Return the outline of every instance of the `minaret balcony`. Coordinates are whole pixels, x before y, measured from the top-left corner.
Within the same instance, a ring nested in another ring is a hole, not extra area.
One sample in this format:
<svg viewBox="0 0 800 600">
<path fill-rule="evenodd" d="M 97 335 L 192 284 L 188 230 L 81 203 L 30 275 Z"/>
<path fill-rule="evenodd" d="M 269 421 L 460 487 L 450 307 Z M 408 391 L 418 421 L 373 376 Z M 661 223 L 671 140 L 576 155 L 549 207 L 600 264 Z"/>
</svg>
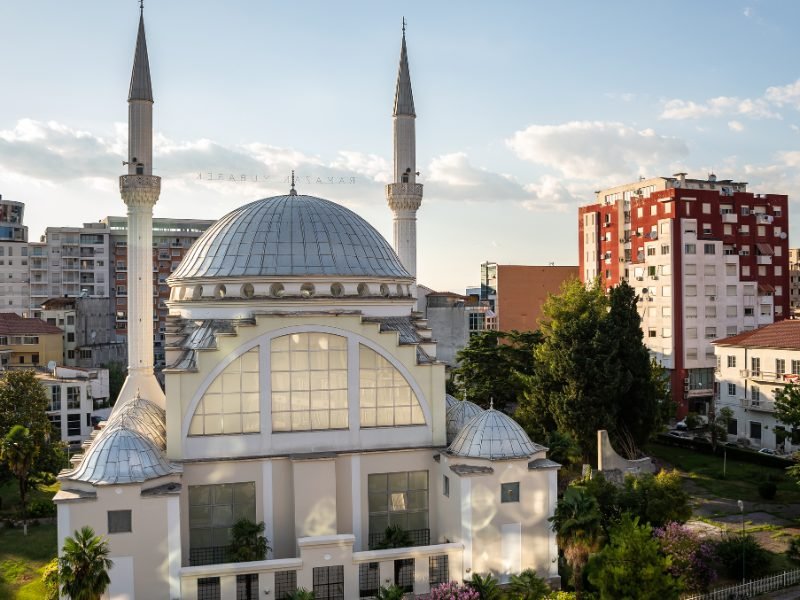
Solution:
<svg viewBox="0 0 800 600">
<path fill-rule="evenodd" d="M 160 193 L 161 178 L 157 176 L 137 174 L 125 175 L 120 176 L 120 191 L 123 192 L 130 189 L 143 190 L 151 190 L 157 194 Z"/>
<path fill-rule="evenodd" d="M 388 197 L 399 196 L 423 196 L 423 185 L 415 183 L 392 183 L 387 185 L 386 186 L 386 192 Z"/>
</svg>

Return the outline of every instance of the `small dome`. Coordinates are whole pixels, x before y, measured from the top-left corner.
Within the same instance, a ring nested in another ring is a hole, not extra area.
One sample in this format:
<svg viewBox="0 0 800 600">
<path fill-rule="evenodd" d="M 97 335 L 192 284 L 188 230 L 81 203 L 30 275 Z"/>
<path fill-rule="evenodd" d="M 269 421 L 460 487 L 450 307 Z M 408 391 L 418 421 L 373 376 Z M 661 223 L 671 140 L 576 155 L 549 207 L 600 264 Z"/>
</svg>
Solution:
<svg viewBox="0 0 800 600">
<path fill-rule="evenodd" d="M 474 417 L 467 423 L 449 446 L 448 453 L 456 456 L 494 460 L 514 459 L 528 458 L 546 448 L 532 442 L 520 425 L 503 413 L 491 408 Z"/>
<path fill-rule="evenodd" d="M 448 444 L 452 442 L 467 422 L 477 415 L 482 413 L 483 409 L 477 405 L 467 400 L 458 401 L 454 397 L 455 403 L 446 410 L 446 431 Z"/>
<path fill-rule="evenodd" d="M 170 282 L 191 279 L 242 277 L 320 276 L 412 278 L 388 242 L 364 219 L 347 208 L 328 200 L 306 195 L 287 195 L 262 199 L 236 209 L 220 219 L 198 238 L 171 277 Z"/>
<path fill-rule="evenodd" d="M 457 403 L 459 402 L 459 400 L 453 396 L 449 394 L 445 394 L 446 406 L 446 410 L 448 410 Z"/>
</svg>

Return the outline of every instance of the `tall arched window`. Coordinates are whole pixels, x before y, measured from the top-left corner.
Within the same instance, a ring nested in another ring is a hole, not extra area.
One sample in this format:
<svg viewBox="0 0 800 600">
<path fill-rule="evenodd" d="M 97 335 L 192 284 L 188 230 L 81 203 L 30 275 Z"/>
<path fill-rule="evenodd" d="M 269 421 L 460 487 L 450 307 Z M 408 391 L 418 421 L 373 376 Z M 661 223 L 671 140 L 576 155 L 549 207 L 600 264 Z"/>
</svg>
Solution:
<svg viewBox="0 0 800 600">
<path fill-rule="evenodd" d="M 274 432 L 338 429 L 348 429 L 347 354 L 347 338 L 340 336 L 322 333 L 296 333 L 274 338 L 271 343 L 272 427 Z"/>
<path fill-rule="evenodd" d="M 360 423 L 363 428 L 390 426 L 424 425 L 425 421 L 423 412 L 418 399 L 405 378 L 390 362 L 373 350 L 360 344 Z"/>
<path fill-rule="evenodd" d="M 207 435 L 257 433 L 260 429 L 259 392 L 259 352 L 257 347 L 240 356 L 228 365 L 214 380 L 205 392 L 196 409 L 190 424 L 189 435 Z"/>
</svg>

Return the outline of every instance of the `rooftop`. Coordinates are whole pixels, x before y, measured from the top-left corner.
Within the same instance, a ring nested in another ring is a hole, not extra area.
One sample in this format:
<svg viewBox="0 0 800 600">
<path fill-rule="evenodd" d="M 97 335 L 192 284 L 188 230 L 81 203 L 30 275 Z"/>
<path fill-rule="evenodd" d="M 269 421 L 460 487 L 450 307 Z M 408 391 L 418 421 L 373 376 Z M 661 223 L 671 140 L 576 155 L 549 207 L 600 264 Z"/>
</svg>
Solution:
<svg viewBox="0 0 800 600">
<path fill-rule="evenodd" d="M 15 313 L 0 313 L 0 335 L 21 335 L 44 334 L 63 334 L 62 330 L 39 319 L 22 317 Z"/>
<path fill-rule="evenodd" d="M 732 346 L 748 348 L 770 348 L 800 350 L 800 320 L 785 320 L 733 336 L 717 340 L 711 343 L 720 346 Z"/>
</svg>

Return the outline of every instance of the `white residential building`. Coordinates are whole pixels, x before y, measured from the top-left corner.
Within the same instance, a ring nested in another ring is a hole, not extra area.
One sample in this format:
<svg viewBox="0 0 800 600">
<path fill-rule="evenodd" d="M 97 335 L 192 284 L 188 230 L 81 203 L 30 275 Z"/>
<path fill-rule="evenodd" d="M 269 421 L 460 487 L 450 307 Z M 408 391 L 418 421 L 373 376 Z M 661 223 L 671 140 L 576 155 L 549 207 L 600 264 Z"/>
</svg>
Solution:
<svg viewBox="0 0 800 600">
<path fill-rule="evenodd" d="M 800 450 L 800 430 L 794 430 L 777 420 L 775 413 L 775 394 L 788 384 L 800 382 L 800 320 L 784 320 L 758 329 L 714 342 L 717 365 L 716 381 L 717 385 L 717 411 L 727 406 L 734 411 L 734 421 L 730 423 L 729 434 L 731 438 L 747 440 L 752 446 L 774 449 L 785 454 Z"/>
<path fill-rule="evenodd" d="M 0 194 L 0 312 L 14 312 L 22 316 L 29 316 L 28 251 L 28 228 L 24 224 L 24 203 L 4 200 Z"/>
<path fill-rule="evenodd" d="M 86 369 L 55 367 L 51 372 L 37 375 L 38 380 L 45 386 L 49 401 L 47 416 L 51 423 L 53 431 L 58 433 L 57 437 L 63 441 L 75 446 L 88 438 L 94 429 L 92 418 L 96 406 L 107 404 L 109 397 L 109 374 L 107 369 Z"/>
</svg>

